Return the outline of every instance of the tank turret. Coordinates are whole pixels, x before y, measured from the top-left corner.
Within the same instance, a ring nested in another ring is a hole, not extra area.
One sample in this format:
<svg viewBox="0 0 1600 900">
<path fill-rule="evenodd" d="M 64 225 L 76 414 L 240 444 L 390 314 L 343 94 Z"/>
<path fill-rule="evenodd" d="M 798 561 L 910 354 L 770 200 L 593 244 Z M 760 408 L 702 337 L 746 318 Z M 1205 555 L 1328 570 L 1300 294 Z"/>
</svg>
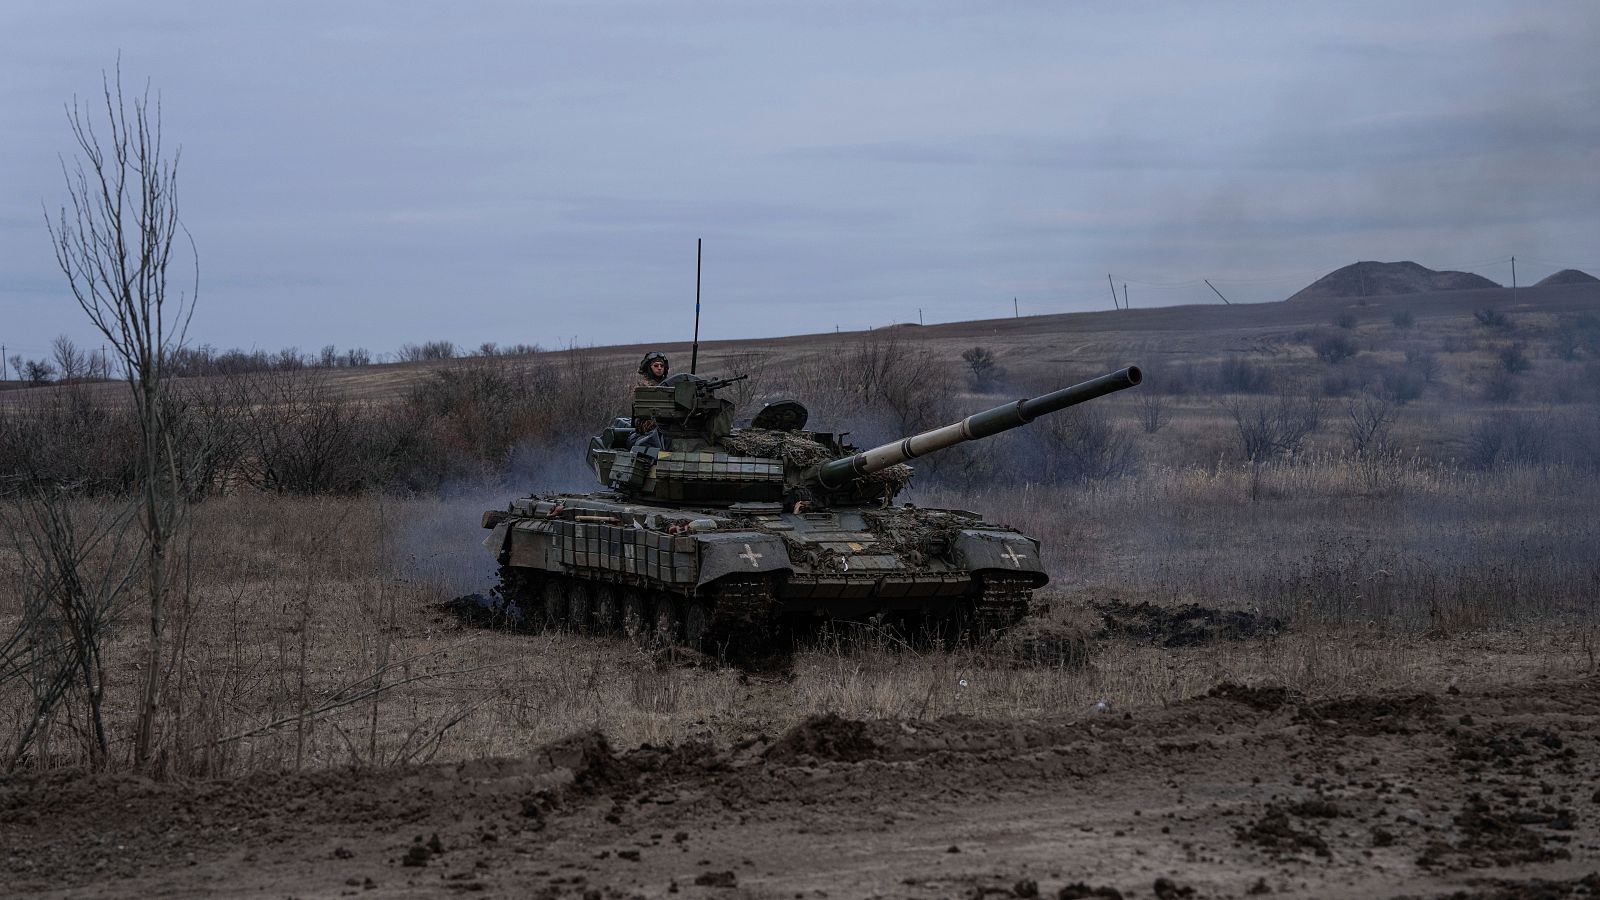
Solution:
<svg viewBox="0 0 1600 900">
<path fill-rule="evenodd" d="M 636 498 L 725 504 L 804 500 L 823 505 L 887 502 L 905 484 L 910 471 L 884 473 L 908 461 L 967 441 L 985 438 L 1029 423 L 1038 417 L 1139 384 L 1143 376 L 1137 367 L 1129 367 L 1039 397 L 1014 401 L 967 417 L 958 422 L 858 452 L 835 433 L 801 430 L 807 415 L 794 400 L 768 405 L 747 430 L 732 428 L 733 403 L 716 395 L 717 390 L 743 378 L 709 379 L 683 373 L 659 385 L 635 388 L 630 418 L 621 418 L 590 443 L 589 461 L 601 483 Z"/>
</svg>

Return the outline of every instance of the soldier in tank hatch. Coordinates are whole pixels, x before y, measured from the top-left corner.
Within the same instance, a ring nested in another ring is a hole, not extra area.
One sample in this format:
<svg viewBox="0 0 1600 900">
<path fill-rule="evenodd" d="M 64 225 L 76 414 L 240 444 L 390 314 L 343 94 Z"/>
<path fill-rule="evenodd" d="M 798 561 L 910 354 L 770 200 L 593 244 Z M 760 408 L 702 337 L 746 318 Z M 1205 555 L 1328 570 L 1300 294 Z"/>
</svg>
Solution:
<svg viewBox="0 0 1600 900">
<path fill-rule="evenodd" d="M 669 371 L 669 361 L 665 355 L 656 351 L 651 351 L 645 355 L 638 369 L 639 377 L 638 386 L 657 386 L 666 378 Z"/>
<path fill-rule="evenodd" d="M 645 355 L 639 366 L 637 387 L 659 386 L 667 377 L 670 367 L 668 357 L 657 351 L 651 351 Z M 655 420 L 650 418 L 636 418 L 632 422 L 635 432 L 629 441 L 630 448 L 646 448 L 667 449 L 668 443 L 665 435 L 658 429 Z"/>
</svg>

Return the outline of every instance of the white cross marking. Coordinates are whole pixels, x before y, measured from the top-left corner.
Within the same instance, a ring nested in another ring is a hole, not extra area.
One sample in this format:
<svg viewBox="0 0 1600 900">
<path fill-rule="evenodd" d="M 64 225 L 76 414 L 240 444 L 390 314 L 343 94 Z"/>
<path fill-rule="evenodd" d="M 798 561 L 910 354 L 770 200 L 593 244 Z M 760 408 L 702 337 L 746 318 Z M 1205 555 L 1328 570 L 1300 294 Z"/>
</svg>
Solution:
<svg viewBox="0 0 1600 900">
<path fill-rule="evenodd" d="M 1023 554 L 1018 554 L 1009 544 L 1005 544 L 1005 552 L 1000 555 L 1004 558 L 1008 558 L 1015 568 L 1020 568 L 1020 559 L 1028 558 Z"/>
<path fill-rule="evenodd" d="M 744 553 L 738 554 L 739 557 L 746 559 L 750 562 L 753 568 L 759 568 L 758 560 L 763 557 L 763 554 L 754 551 L 749 543 L 744 543 Z"/>
</svg>

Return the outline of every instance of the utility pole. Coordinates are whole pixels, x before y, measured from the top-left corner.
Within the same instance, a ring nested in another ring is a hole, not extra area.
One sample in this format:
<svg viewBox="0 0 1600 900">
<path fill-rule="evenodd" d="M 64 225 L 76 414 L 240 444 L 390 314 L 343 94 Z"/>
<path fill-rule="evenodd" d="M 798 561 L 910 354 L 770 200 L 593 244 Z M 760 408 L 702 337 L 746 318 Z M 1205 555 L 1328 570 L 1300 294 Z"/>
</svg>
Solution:
<svg viewBox="0 0 1600 900">
<path fill-rule="evenodd" d="M 1123 308 L 1126 309 L 1132 309 L 1131 308 L 1128 302 L 1127 284 L 1123 283 Z"/>
<path fill-rule="evenodd" d="M 1110 287 L 1113 300 L 1114 309 L 1119 309 L 1117 293 L 1114 282 L 1110 273 L 1107 274 L 1108 284 Z"/>
<path fill-rule="evenodd" d="M 6 360 L 5 345 L 0 343 L 0 381 L 9 380 L 6 367 L 7 365 Z"/>
<path fill-rule="evenodd" d="M 1202 279 L 1213 292 L 1227 305 L 1231 305 L 1231 304 L 1224 295 L 1211 284 L 1208 279 Z"/>
<path fill-rule="evenodd" d="M 1513 254 L 1510 261 L 1513 285 L 1512 287 L 1513 293 L 1513 298 L 1514 300 L 1517 289 L 1517 282 L 1515 262 L 1515 257 Z"/>
<path fill-rule="evenodd" d="M 1020 318 L 1020 311 L 1017 299 L 1016 297 L 1013 298 L 1014 306 L 1014 318 Z"/>
<path fill-rule="evenodd" d="M 923 316 L 923 312 L 922 308 L 919 308 L 919 326 L 924 324 Z"/>
</svg>

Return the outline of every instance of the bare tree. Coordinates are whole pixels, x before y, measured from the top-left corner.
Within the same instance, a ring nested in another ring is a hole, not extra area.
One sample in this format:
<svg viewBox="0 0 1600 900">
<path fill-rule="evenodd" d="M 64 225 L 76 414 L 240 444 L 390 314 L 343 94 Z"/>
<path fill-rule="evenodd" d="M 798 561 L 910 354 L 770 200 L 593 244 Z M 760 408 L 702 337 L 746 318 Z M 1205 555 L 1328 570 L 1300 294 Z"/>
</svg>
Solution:
<svg viewBox="0 0 1600 900">
<path fill-rule="evenodd" d="M 46 360 L 28 360 L 24 362 L 19 359 L 19 368 L 24 378 L 30 386 L 41 386 L 49 383 L 56 370 L 54 366 Z"/>
<path fill-rule="evenodd" d="M 981 346 L 975 346 L 961 353 L 961 357 L 969 370 L 973 389 L 982 393 L 991 389 L 1005 376 L 1005 369 L 1000 366 L 997 354 Z"/>
<path fill-rule="evenodd" d="M 163 652 L 169 599 L 180 578 L 172 549 L 187 512 L 177 457 L 168 421 L 168 359 L 182 346 L 198 288 L 199 266 L 192 239 L 179 222 L 177 199 L 178 151 L 163 147 L 159 96 L 152 101 L 148 82 L 142 94 L 125 99 L 119 67 L 113 76 L 102 75 L 102 109 L 74 101 L 67 112 L 78 155 L 62 164 L 69 198 L 49 227 L 59 265 L 78 304 L 121 360 L 140 430 L 140 524 L 144 533 L 145 576 L 149 617 L 142 690 L 134 746 L 135 763 L 145 766 L 151 760 L 153 735 L 164 679 Z M 179 234 L 186 238 L 195 265 L 191 290 L 169 290 L 168 271 Z"/>
<path fill-rule="evenodd" d="M 63 381 L 75 381 L 83 377 L 89 369 L 88 355 L 79 349 L 67 335 L 59 335 L 52 341 L 51 348 L 52 357 Z"/>
<path fill-rule="evenodd" d="M 398 360 L 404 362 L 418 362 L 454 359 L 457 355 L 457 351 L 453 343 L 447 340 L 428 341 L 420 345 L 408 343 L 402 346 L 398 352 Z"/>
<path fill-rule="evenodd" d="M 111 379 L 111 367 L 108 353 L 104 350 L 89 353 L 86 373 L 88 378 L 103 381 Z"/>
</svg>

